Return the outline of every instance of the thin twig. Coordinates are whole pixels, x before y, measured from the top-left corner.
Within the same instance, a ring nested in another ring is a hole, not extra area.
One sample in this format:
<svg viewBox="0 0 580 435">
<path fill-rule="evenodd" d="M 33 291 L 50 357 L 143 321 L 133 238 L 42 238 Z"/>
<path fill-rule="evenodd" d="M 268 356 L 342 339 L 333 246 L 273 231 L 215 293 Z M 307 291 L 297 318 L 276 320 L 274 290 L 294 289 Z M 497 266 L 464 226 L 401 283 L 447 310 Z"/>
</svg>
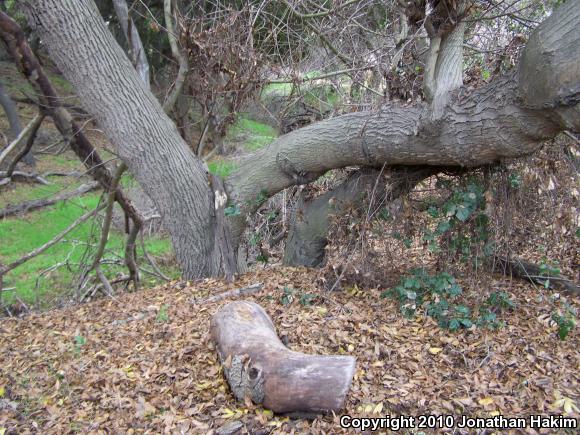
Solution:
<svg viewBox="0 0 580 435">
<path fill-rule="evenodd" d="M 24 128 L 14 141 L 11 142 L 0 154 L 0 164 L 3 162 L 10 152 L 22 143 L 22 142 L 28 135 L 32 131 L 38 128 L 37 126 L 43 121 L 44 115 L 42 114 L 37 114 L 33 120 Z"/>
<path fill-rule="evenodd" d="M 194 304 L 198 304 L 209 303 L 219 301 L 227 298 L 234 297 L 243 297 L 257 293 L 262 290 L 263 284 L 261 283 L 257 283 L 247 287 L 239 288 L 223 292 L 198 301 L 196 300 L 190 301 Z"/>
</svg>

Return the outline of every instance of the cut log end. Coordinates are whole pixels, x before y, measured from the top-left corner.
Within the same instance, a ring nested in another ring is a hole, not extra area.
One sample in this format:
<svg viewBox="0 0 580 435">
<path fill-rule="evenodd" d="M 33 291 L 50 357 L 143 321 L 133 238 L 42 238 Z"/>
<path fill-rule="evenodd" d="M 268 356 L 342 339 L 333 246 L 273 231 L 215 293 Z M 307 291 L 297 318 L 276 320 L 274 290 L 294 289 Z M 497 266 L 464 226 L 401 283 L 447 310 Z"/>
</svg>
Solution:
<svg viewBox="0 0 580 435">
<path fill-rule="evenodd" d="M 313 412 L 323 412 L 338 411 L 342 408 L 353 378 L 356 364 L 355 358 L 350 356 L 323 356 L 309 355 L 287 349 L 277 336 L 273 323 L 263 309 L 257 304 L 247 301 L 237 301 L 224 306 L 212 317 L 211 328 L 212 336 L 217 345 L 218 353 L 224 367 L 224 372 L 233 394 L 239 401 L 249 397 L 254 403 L 261 404 L 266 408 L 278 413 Z"/>
<path fill-rule="evenodd" d="M 233 394 L 239 400 L 243 400 L 247 395 L 255 403 L 261 404 L 264 400 L 264 380 L 262 372 L 259 368 L 252 365 L 247 355 L 234 355 L 227 357 L 230 359 L 229 363 L 224 364 L 224 372 Z"/>
</svg>

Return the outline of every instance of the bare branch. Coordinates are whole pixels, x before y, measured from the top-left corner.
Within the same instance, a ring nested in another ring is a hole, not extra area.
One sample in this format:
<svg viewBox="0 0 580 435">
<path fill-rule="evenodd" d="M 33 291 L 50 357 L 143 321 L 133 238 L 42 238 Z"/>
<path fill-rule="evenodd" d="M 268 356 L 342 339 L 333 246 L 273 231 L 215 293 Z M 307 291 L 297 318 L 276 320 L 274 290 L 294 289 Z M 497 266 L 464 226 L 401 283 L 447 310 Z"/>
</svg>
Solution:
<svg viewBox="0 0 580 435">
<path fill-rule="evenodd" d="M 173 88 L 163 104 L 163 108 L 166 113 L 168 113 L 172 111 L 179 96 L 182 90 L 189 67 L 187 58 L 178 47 L 176 34 L 174 32 L 172 8 L 171 0 L 164 0 L 164 9 L 165 23 L 167 28 L 167 32 L 173 57 L 179 62 L 179 69 Z"/>
<path fill-rule="evenodd" d="M 60 193 L 51 198 L 43 199 L 36 199 L 12 206 L 10 206 L 0 210 L 0 219 L 15 215 L 21 213 L 25 213 L 55 204 L 55 203 L 73 198 L 95 190 L 99 187 L 99 183 L 95 181 L 82 185 L 73 190 Z"/>
<path fill-rule="evenodd" d="M 59 242 L 69 233 L 74 229 L 92 217 L 107 205 L 103 203 L 98 205 L 95 209 L 84 214 L 76 220 L 68 227 L 48 242 L 23 256 L 17 260 L 7 265 L 0 268 L 0 276 L 3 275 L 42 253 Z"/>
<path fill-rule="evenodd" d="M 42 117 L 38 123 L 34 127 L 30 132 L 26 145 L 20 150 L 8 167 L 7 173 L 7 177 L 11 178 L 17 164 L 30 153 L 40 127 L 45 115 L 41 113 Z"/>
<path fill-rule="evenodd" d="M 4 161 L 10 152 L 20 145 L 29 134 L 31 132 L 35 130 L 39 127 L 41 123 L 45 116 L 39 113 L 20 133 L 0 154 L 0 164 Z"/>
</svg>

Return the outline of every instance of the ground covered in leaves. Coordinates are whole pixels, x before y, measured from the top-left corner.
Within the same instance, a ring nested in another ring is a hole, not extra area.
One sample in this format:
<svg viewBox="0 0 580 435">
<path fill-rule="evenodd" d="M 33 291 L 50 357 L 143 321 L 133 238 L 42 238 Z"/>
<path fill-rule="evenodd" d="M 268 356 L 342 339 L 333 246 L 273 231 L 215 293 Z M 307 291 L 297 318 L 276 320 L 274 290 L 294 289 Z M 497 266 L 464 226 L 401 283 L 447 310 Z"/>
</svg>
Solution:
<svg viewBox="0 0 580 435">
<path fill-rule="evenodd" d="M 88 304 L 0 322 L 0 433 L 88 433 L 227 433 L 228 429 L 239 428 L 237 433 L 340 433 L 339 416 L 320 416 L 314 420 L 294 419 L 272 415 L 271 411 L 235 402 L 227 388 L 209 332 L 210 317 L 229 300 L 200 304 L 202 298 L 236 287 L 262 282 L 264 288 L 251 299 L 261 304 L 272 318 L 281 337 L 286 336 L 289 348 L 309 353 L 355 355 L 358 367 L 343 413 L 360 416 L 447 414 L 474 416 L 556 414 L 578 417 L 580 352 L 580 334 L 574 329 L 565 341 L 559 340 L 554 326 L 549 320 L 551 292 L 526 283 L 487 276 L 471 292 L 508 291 L 518 308 L 502 317 L 507 325 L 495 331 L 476 327 L 455 332 L 440 329 L 431 318 L 419 315 L 412 319 L 403 318 L 395 301 L 380 298 L 380 290 L 349 290 L 331 293 L 317 288 L 317 272 L 291 268 L 274 268 L 248 274 L 232 285 L 210 279 L 199 283 L 175 282 L 150 290 L 95 301 Z M 569 297 L 568 303 L 578 308 L 580 300 Z"/>
</svg>

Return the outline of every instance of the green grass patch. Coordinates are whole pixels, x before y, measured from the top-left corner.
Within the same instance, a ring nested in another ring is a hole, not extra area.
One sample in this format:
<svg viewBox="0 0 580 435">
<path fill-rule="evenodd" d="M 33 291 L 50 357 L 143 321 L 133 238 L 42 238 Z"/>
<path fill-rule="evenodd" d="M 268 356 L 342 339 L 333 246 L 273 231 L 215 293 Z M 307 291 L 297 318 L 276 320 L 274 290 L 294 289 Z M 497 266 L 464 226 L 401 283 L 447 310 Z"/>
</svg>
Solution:
<svg viewBox="0 0 580 435">
<path fill-rule="evenodd" d="M 275 95 L 278 96 L 288 96 L 292 94 L 294 83 L 269 83 L 262 88 L 262 98 L 266 99 Z M 318 76 L 322 75 L 322 72 L 317 70 L 313 70 L 306 73 L 301 77 L 304 79 L 312 79 Z M 304 82 L 306 83 L 301 84 L 301 88 L 309 86 L 308 82 Z"/>
<path fill-rule="evenodd" d="M 49 79 L 58 92 L 62 94 L 73 94 L 74 90 L 73 86 L 63 77 L 59 75 L 53 74 L 49 74 Z"/>
<path fill-rule="evenodd" d="M 266 99 L 275 95 L 278 96 L 288 96 L 292 93 L 293 85 L 292 83 L 272 83 L 265 85 L 262 89 L 261 98 Z"/>
<path fill-rule="evenodd" d="M 278 132 L 274 128 L 269 125 L 250 119 L 244 117 L 240 117 L 240 118 L 233 127 L 242 131 L 257 135 L 271 137 L 276 137 Z"/>
<path fill-rule="evenodd" d="M 48 155 L 43 157 L 42 162 L 43 165 L 48 167 L 54 171 L 60 170 L 64 172 L 68 170 L 73 171 L 73 170 L 84 171 L 85 168 L 75 155 L 71 152 L 53 156 Z"/>
<path fill-rule="evenodd" d="M 78 274 L 78 265 L 83 261 L 91 261 L 87 254 L 88 244 L 96 244 L 100 235 L 102 221 L 98 219 L 83 223 L 66 236 L 62 241 L 38 256 L 8 273 L 4 278 L 4 288 L 15 288 L 3 294 L 4 302 L 10 303 L 14 301 L 16 295 L 27 304 L 36 304 L 41 308 L 47 308 L 51 298 L 65 294 L 70 288 Z M 22 217 L 0 220 L 0 261 L 7 264 L 49 241 L 87 211 L 96 207 L 100 199 L 100 194 L 89 194 L 74 200 L 58 203 L 41 211 L 28 214 Z M 104 258 L 122 258 L 126 236 L 120 232 L 111 230 Z M 146 248 L 151 255 L 156 256 L 167 255 L 171 250 L 171 244 L 169 240 L 157 237 L 146 238 Z M 114 265 L 103 265 L 103 271 L 108 276 L 113 276 L 117 273 L 125 271 L 123 267 Z M 152 278 L 148 275 L 142 274 L 143 286 L 150 286 L 158 283 L 157 279 Z M 164 272 L 172 276 L 178 276 L 178 270 L 166 268 Z M 50 268 L 57 264 L 63 265 L 51 271 Z M 142 256 L 140 247 L 137 255 Z M 89 251 L 94 253 L 94 248 Z"/>
<path fill-rule="evenodd" d="M 244 116 L 240 116 L 236 122 L 228 132 L 228 140 L 233 141 L 243 142 L 242 144 L 245 149 L 249 151 L 254 151 L 261 148 L 270 143 L 279 135 L 276 129 L 267 124 L 250 119 Z"/>
<path fill-rule="evenodd" d="M 59 192 L 67 190 L 71 190 L 79 186 L 81 182 L 70 183 L 70 180 L 65 177 L 49 177 L 48 180 L 51 184 L 47 185 L 33 185 L 26 183 L 13 183 L 9 186 L 5 187 L 0 196 L 0 208 L 3 208 L 9 205 L 15 205 L 27 201 L 50 197 Z"/>
<path fill-rule="evenodd" d="M 220 160 L 215 160 L 208 162 L 208 168 L 211 173 L 222 178 L 225 178 L 231 174 L 237 167 L 235 163 L 231 161 L 219 159 Z"/>
<path fill-rule="evenodd" d="M 304 99 L 306 103 L 317 108 L 322 112 L 333 109 L 335 107 L 339 104 L 339 96 L 335 89 L 332 85 L 319 85 L 321 86 L 311 87 L 304 95 Z"/>
<path fill-rule="evenodd" d="M 125 171 L 121 177 L 120 182 L 121 187 L 125 188 L 134 188 L 138 186 L 138 183 L 132 174 L 127 171 Z"/>
</svg>

